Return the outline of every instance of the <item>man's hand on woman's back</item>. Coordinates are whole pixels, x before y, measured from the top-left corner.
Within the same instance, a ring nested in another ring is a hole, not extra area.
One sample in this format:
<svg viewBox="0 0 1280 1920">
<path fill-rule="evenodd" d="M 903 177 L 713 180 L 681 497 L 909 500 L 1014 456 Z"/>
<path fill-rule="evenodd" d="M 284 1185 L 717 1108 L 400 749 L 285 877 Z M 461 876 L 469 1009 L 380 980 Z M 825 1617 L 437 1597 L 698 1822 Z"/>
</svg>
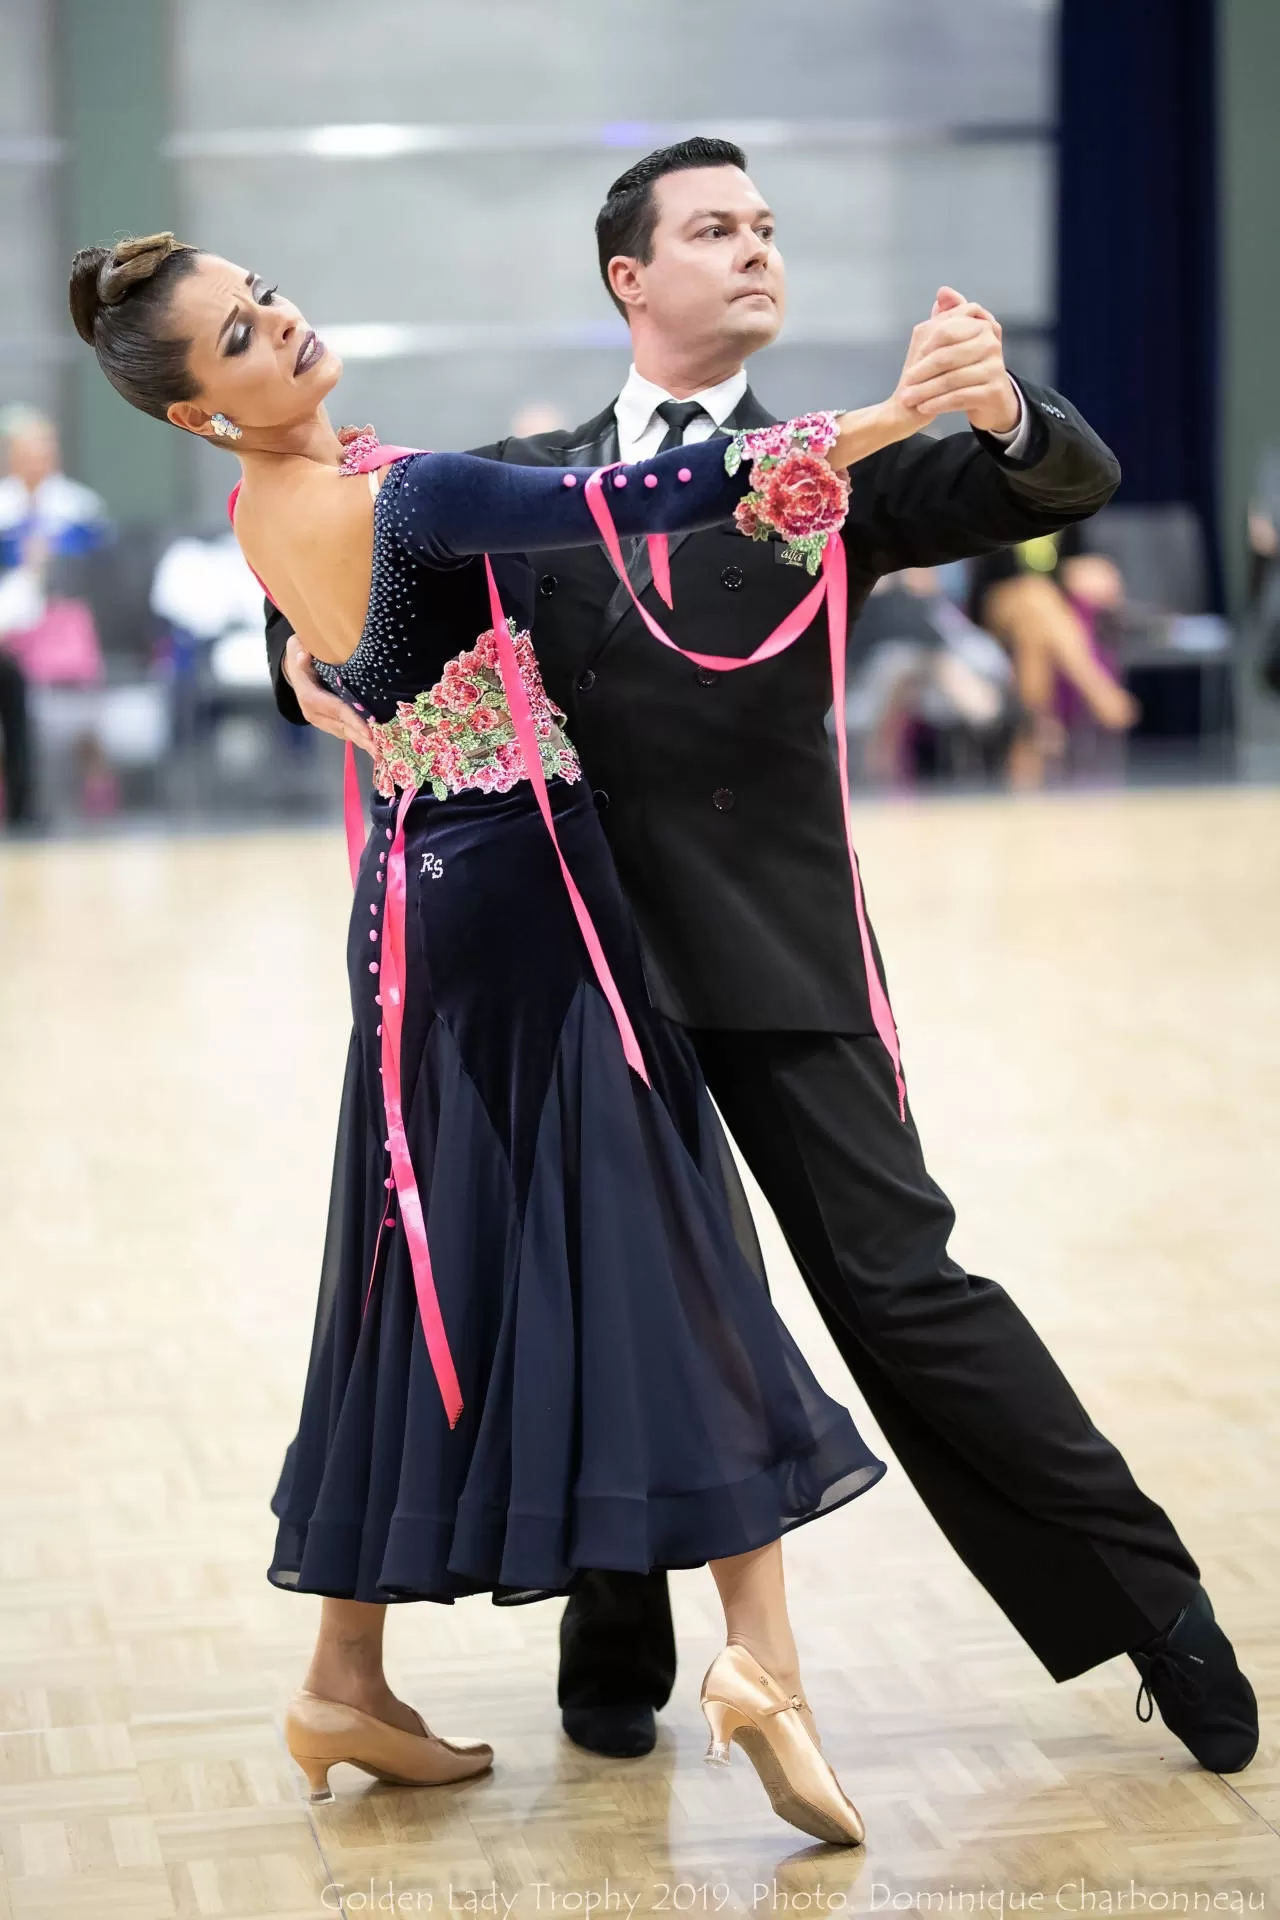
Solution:
<svg viewBox="0 0 1280 1920">
<path fill-rule="evenodd" d="M 372 754 L 373 740 L 367 722 L 345 702 L 326 688 L 315 675 L 312 657 L 294 633 L 290 635 L 286 644 L 281 670 L 294 691 L 304 719 L 312 726 Z"/>
</svg>

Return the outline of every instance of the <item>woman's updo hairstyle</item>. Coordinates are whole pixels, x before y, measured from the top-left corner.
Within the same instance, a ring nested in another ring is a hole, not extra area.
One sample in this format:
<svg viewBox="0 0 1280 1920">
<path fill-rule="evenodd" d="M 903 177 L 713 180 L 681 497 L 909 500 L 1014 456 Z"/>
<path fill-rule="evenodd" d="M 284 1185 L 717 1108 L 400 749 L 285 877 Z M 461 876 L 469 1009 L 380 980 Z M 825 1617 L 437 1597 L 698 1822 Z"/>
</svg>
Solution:
<svg viewBox="0 0 1280 1920">
<path fill-rule="evenodd" d="M 167 232 L 80 250 L 73 259 L 69 288 L 69 308 L 79 336 L 94 348 L 101 369 L 118 392 L 135 407 L 163 421 L 170 405 L 197 397 L 198 388 L 189 371 L 190 340 L 171 336 L 166 327 L 176 283 L 194 269 L 200 250 L 179 243 Z"/>
</svg>

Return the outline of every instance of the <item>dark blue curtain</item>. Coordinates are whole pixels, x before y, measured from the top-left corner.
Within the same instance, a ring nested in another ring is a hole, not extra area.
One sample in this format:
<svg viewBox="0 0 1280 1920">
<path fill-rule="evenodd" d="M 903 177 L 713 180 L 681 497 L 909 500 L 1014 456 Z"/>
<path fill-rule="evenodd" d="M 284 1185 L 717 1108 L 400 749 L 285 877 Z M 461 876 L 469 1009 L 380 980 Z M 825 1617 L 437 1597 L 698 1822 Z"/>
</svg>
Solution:
<svg viewBox="0 0 1280 1920">
<path fill-rule="evenodd" d="M 1215 604 L 1221 606 L 1221 572 L 1217 543 L 1218 267 L 1216 172 L 1214 0 L 1061 0 L 1058 93 L 1060 144 L 1058 204 L 1057 383 L 1115 450 L 1124 472 L 1120 500 L 1147 503 L 1186 501 L 1198 510 L 1204 525 Z"/>
</svg>

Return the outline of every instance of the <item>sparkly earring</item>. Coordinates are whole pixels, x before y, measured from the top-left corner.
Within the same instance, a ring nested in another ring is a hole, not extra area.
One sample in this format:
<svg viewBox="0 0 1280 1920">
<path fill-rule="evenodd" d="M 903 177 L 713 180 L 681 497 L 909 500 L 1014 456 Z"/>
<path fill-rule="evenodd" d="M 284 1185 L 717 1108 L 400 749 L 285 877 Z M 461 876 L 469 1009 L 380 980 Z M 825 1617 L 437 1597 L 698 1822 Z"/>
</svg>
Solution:
<svg viewBox="0 0 1280 1920">
<path fill-rule="evenodd" d="M 217 411 L 211 418 L 211 426 L 215 435 L 220 438 L 238 441 L 243 437 L 243 430 L 222 413 Z"/>
</svg>

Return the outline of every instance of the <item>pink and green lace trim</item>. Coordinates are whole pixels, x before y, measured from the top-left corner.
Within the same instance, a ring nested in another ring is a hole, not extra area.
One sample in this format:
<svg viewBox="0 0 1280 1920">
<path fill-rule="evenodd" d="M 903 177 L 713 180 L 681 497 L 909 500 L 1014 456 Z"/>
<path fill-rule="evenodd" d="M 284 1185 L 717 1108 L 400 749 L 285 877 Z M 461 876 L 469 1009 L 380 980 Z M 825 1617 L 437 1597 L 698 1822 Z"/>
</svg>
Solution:
<svg viewBox="0 0 1280 1920">
<path fill-rule="evenodd" d="M 826 410 L 734 435 L 725 453 L 726 472 L 736 474 L 745 459 L 751 465 L 752 489 L 737 505 L 734 518 L 739 530 L 748 537 L 763 541 L 778 533 L 786 541 L 785 560 L 805 566 L 810 574 L 817 574 L 829 534 L 843 524 L 848 509 L 849 483 L 847 473 L 834 470 L 822 455 L 837 439 L 836 414 Z"/>
<path fill-rule="evenodd" d="M 489 629 L 466 651 L 447 663 L 440 680 L 410 702 L 401 701 L 392 720 L 370 723 L 375 744 L 374 783 L 377 793 L 390 800 L 398 789 L 430 789 L 438 800 L 468 788 L 488 792 L 507 792 L 529 775 L 502 684 L 494 629 Z M 533 716 L 543 777 L 576 781 L 582 777 L 581 763 L 561 727 L 566 715 L 546 695 L 529 632 L 517 630 L 513 618 L 506 621 Z"/>
</svg>

